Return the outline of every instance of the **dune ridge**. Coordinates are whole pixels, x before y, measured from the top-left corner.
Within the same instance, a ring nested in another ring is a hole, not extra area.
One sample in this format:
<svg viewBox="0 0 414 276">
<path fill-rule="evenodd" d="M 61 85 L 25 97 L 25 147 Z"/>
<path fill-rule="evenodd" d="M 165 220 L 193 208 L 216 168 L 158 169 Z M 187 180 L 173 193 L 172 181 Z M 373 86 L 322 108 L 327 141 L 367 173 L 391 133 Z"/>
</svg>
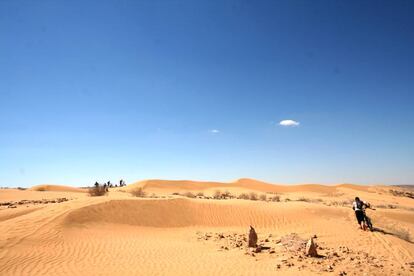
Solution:
<svg viewBox="0 0 414 276">
<path fill-rule="evenodd" d="M 84 193 L 88 191 L 85 189 L 63 185 L 49 184 L 40 184 L 42 185 L 37 185 L 30 188 L 27 190 L 34 191 L 45 191 L 64 192 L 73 192 Z"/>
<path fill-rule="evenodd" d="M 315 184 L 282 185 L 269 183 L 258 180 L 247 178 L 242 178 L 232 182 L 193 181 L 189 180 L 168 180 L 152 179 L 135 182 L 126 186 L 123 189 L 127 191 L 139 187 L 146 189 L 168 190 L 181 191 L 202 191 L 214 189 L 243 189 L 261 192 L 270 192 L 279 193 L 298 192 L 302 191 L 304 192 L 327 193 L 335 192 L 339 188 L 343 188 L 352 189 L 360 191 L 368 191 L 376 186 L 369 186 L 350 184 L 327 185 Z"/>
</svg>

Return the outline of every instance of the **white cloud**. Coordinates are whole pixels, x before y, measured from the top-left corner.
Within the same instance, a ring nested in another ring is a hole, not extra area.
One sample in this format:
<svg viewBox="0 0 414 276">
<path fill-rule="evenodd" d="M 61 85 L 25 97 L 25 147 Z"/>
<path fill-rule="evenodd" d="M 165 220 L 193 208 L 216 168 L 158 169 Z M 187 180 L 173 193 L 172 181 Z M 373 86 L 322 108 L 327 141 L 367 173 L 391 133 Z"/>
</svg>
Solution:
<svg viewBox="0 0 414 276">
<path fill-rule="evenodd" d="M 216 134 L 220 132 L 220 131 L 216 129 L 209 130 L 210 133 Z"/>
<path fill-rule="evenodd" d="M 300 122 L 292 120 L 283 120 L 279 122 L 279 125 L 283 126 L 292 127 L 299 126 L 300 124 Z"/>
</svg>

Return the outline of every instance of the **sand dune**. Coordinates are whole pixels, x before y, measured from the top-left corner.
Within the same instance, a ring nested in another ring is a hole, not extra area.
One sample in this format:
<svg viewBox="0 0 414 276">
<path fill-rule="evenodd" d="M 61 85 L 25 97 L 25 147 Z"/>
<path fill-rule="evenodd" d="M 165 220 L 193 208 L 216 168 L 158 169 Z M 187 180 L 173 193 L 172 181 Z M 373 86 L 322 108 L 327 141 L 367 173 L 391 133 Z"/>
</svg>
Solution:
<svg viewBox="0 0 414 276">
<path fill-rule="evenodd" d="M 230 183 L 218 182 L 212 182 L 180 180 L 145 180 L 128 185 L 124 190 L 129 190 L 137 187 L 141 187 L 150 190 L 152 189 L 170 191 L 199 191 L 217 189 L 242 189 L 260 192 L 289 193 L 287 192 L 304 192 L 327 193 L 331 193 L 335 191 L 339 188 L 343 188 L 352 189 L 360 191 L 368 191 L 372 187 L 348 184 L 343 184 L 331 186 L 314 184 L 290 185 L 282 185 L 272 184 L 248 178 L 242 178 Z"/>
<path fill-rule="evenodd" d="M 283 219 L 286 225 L 288 217 L 294 217 L 297 208 L 304 204 L 294 203 L 288 205 L 283 203 L 274 203 L 269 210 L 270 203 L 262 202 L 241 201 L 237 200 L 217 202 L 206 200 L 172 199 L 170 200 L 113 200 L 98 204 L 87 206 L 72 212 L 67 216 L 65 221 L 66 225 L 77 225 L 91 223 L 109 223 L 135 225 L 146 227 L 183 227 L 194 226 L 225 227 L 253 225 L 263 228 L 274 228 L 281 224 Z M 305 223 L 310 221 L 315 212 L 323 214 L 323 216 L 333 218 L 346 215 L 343 210 L 330 208 L 325 206 L 314 206 L 313 210 L 309 210 L 305 209 L 300 215 L 301 223 Z"/>
<path fill-rule="evenodd" d="M 231 183 L 153 180 L 143 181 L 121 188 L 112 188 L 107 196 L 91 197 L 86 194 L 60 187 L 50 187 L 54 191 L 18 190 L 0 190 L 0 202 L 14 198 L 24 199 L 54 198 L 60 196 L 67 196 L 70 200 L 59 203 L 30 205 L 24 204 L 12 209 L 0 205 L 0 275 L 229 275 L 337 275 L 345 270 L 348 275 L 413 275 L 414 265 L 410 265 L 414 258 L 414 243 L 406 240 L 403 234 L 414 235 L 414 200 L 389 194 L 385 186 L 380 189 L 350 185 L 326 186 L 321 185 L 273 186 L 267 183 L 249 179 L 242 179 Z M 271 202 L 231 199 L 227 200 L 191 199 L 167 195 L 176 191 L 211 191 L 227 188 L 232 191 L 276 192 L 281 195 L 282 202 Z M 352 199 L 356 194 L 376 204 L 393 203 L 396 209 L 383 208 L 368 212 L 378 230 L 374 233 L 358 230 L 352 209 L 347 205 L 333 205 L 332 202 Z M 305 239 L 316 234 L 320 252 L 324 257 L 319 259 L 303 258 L 289 251 L 275 241 L 290 233 L 296 233 Z M 267 243 L 274 248 L 274 253 L 258 253 L 254 256 L 245 253 L 247 249 L 231 247 L 228 239 L 216 237 L 246 235 L 250 224 L 256 228 L 260 240 L 270 237 Z M 164 198 L 134 198 L 126 191 L 141 186 L 147 191 L 163 191 Z M 303 196 L 320 200 L 307 202 L 294 200 Z M 212 233 L 211 239 L 203 239 L 201 233 Z M 291 201 L 284 201 L 289 197 Z"/>
<path fill-rule="evenodd" d="M 65 192 L 79 192 L 84 193 L 88 191 L 85 189 L 78 188 L 69 186 L 59 185 L 43 184 L 41 185 L 37 185 L 30 188 L 29 190 L 36 191 L 46 191 Z"/>
</svg>

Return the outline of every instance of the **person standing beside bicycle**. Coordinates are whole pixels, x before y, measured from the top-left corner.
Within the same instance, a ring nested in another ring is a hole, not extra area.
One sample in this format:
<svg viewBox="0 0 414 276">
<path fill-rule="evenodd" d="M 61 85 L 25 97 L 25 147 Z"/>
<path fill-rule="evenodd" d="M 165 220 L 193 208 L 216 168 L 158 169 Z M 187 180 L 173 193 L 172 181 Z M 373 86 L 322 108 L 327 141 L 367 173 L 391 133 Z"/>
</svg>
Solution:
<svg viewBox="0 0 414 276">
<path fill-rule="evenodd" d="M 365 231 L 367 227 L 365 221 L 364 207 L 368 207 L 370 206 L 369 203 L 366 202 L 359 199 L 359 197 L 355 197 L 355 201 L 353 203 L 353 207 L 352 207 L 355 212 L 356 218 L 361 229 Z"/>
</svg>

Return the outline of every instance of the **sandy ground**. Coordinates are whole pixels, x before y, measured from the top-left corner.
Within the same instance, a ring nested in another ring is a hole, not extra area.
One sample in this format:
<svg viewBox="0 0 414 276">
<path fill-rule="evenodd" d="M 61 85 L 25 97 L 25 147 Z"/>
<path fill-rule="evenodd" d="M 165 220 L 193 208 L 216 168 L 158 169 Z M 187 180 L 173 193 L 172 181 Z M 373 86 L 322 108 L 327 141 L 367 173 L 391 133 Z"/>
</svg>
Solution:
<svg viewBox="0 0 414 276">
<path fill-rule="evenodd" d="M 106 196 L 91 197 L 83 190 L 70 187 L 49 185 L 37 186 L 28 190 L 0 189 L 0 275 L 275 275 L 414 275 L 414 199 L 390 194 L 391 187 L 382 186 L 370 187 L 351 185 L 326 186 L 318 185 L 306 185 L 294 186 L 272 185 L 255 180 L 243 179 L 231 183 L 153 180 L 140 182 L 121 188 L 112 188 Z M 367 211 L 375 227 L 375 232 L 359 230 L 349 202 L 357 195 L 377 207 Z M 258 195 L 266 194 L 268 198 L 276 194 L 280 196 L 280 202 L 258 201 L 238 199 L 206 199 L 217 191 L 227 191 L 236 196 L 242 193 L 254 192 Z M 314 258 L 305 256 L 301 248 L 292 248 L 285 242 L 294 232 L 301 242 L 315 235 L 320 257 Z M 245 241 L 250 225 L 254 226 L 264 250 L 257 253 L 247 248 Z M 134 198 L 129 192 L 140 186 L 150 198 Z M 189 192 L 195 193 L 203 192 L 203 198 L 190 198 L 171 194 Z M 58 197 L 68 200 L 57 202 Z"/>
</svg>

